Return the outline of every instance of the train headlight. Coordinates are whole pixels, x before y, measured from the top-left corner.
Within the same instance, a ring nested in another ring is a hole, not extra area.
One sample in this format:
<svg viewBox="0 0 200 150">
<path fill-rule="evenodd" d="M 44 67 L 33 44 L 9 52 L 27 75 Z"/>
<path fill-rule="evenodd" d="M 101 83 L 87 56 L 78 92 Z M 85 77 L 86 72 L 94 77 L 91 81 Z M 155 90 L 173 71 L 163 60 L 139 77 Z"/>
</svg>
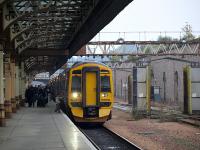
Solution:
<svg viewBox="0 0 200 150">
<path fill-rule="evenodd" d="M 109 95 L 106 93 L 102 93 L 102 97 L 107 97 Z"/>
<path fill-rule="evenodd" d="M 73 92 L 72 95 L 73 100 L 74 99 L 78 98 L 79 94 L 77 92 Z"/>
</svg>

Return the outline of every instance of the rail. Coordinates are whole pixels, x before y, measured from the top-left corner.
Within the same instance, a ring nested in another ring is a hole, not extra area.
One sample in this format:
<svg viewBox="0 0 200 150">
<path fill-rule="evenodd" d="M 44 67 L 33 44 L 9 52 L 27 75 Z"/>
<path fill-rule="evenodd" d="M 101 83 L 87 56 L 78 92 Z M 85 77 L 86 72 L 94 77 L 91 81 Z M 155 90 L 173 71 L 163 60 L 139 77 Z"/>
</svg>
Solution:
<svg viewBox="0 0 200 150">
<path fill-rule="evenodd" d="M 131 150 L 129 149 L 136 150 L 141 150 L 141 148 L 140 148 L 134 144 L 118 134 L 110 130 L 103 126 L 97 126 L 93 127 L 83 127 L 79 128 L 83 133 L 91 142 L 95 144 L 98 149 L 116 149 Z"/>
</svg>

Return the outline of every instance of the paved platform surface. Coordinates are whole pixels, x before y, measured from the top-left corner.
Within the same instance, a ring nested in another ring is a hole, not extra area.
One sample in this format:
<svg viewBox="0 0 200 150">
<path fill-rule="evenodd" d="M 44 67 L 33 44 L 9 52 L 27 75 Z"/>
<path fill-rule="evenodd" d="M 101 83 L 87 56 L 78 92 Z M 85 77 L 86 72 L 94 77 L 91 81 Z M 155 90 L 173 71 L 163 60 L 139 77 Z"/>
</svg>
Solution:
<svg viewBox="0 0 200 150">
<path fill-rule="evenodd" d="M 55 113 L 54 111 L 55 105 L 52 101 L 46 108 L 22 108 L 15 114 L 13 114 L 12 119 L 7 120 L 7 127 L 0 127 L 0 150 L 80 150 L 96 149 L 94 147 L 80 131 L 74 125 L 64 114 L 60 113 Z"/>
</svg>

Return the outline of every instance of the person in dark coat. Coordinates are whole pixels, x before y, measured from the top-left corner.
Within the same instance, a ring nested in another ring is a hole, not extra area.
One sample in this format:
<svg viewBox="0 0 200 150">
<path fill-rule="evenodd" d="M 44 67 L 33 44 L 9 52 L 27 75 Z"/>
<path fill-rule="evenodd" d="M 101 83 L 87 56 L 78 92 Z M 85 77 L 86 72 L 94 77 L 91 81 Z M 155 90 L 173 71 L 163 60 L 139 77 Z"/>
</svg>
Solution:
<svg viewBox="0 0 200 150">
<path fill-rule="evenodd" d="M 29 107 L 31 107 L 33 103 L 33 95 L 34 95 L 33 91 L 33 87 L 31 86 L 30 86 L 26 89 L 25 94 L 26 102 L 27 102 Z"/>
<path fill-rule="evenodd" d="M 38 91 L 37 87 L 33 87 L 32 90 L 33 94 L 32 101 L 32 107 L 36 106 L 35 105 L 36 100 L 37 102 L 37 96 L 38 98 L 37 93 L 38 95 Z"/>
<path fill-rule="evenodd" d="M 45 105 L 47 105 L 48 101 L 48 95 L 50 91 L 49 90 L 48 86 L 47 85 L 44 89 L 44 97 Z"/>
<path fill-rule="evenodd" d="M 39 87 L 38 93 L 37 106 L 40 107 L 45 107 L 45 94 L 44 89 L 40 88 Z"/>
</svg>

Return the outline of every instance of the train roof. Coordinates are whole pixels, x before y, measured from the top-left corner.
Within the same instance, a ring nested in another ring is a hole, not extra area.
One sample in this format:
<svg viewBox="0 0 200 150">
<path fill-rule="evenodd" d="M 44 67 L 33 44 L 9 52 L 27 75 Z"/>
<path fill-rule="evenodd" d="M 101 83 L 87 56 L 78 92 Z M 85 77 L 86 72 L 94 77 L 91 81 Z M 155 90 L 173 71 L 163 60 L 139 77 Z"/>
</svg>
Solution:
<svg viewBox="0 0 200 150">
<path fill-rule="evenodd" d="M 96 64 L 101 65 L 106 67 L 110 67 L 105 64 L 100 62 L 92 61 L 85 61 L 83 62 L 77 62 L 73 64 L 71 68 L 74 68 L 84 64 Z"/>
</svg>

